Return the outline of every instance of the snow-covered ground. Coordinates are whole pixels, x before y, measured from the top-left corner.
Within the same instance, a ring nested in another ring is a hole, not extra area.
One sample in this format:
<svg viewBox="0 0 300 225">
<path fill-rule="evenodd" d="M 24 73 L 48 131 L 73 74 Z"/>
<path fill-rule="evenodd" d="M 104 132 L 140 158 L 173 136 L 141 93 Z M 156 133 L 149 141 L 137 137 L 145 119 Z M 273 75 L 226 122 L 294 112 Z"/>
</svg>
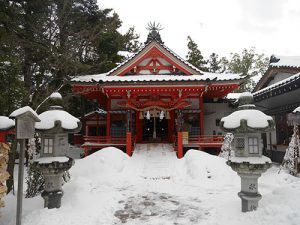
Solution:
<svg viewBox="0 0 300 225">
<path fill-rule="evenodd" d="M 226 164 L 225 159 L 194 150 L 190 150 L 183 159 L 178 160 L 170 144 L 151 144 L 147 145 L 137 145 L 134 155 L 130 158 L 121 151 L 114 148 L 104 149 L 84 159 L 78 160 L 71 170 L 72 180 L 64 186 L 65 195 L 62 200 L 62 207 L 58 209 L 43 209 L 43 198 L 25 199 L 23 203 L 23 225 L 102 225 L 119 224 L 146 225 L 150 224 L 157 225 L 201 224 L 210 225 L 224 224 L 237 225 L 245 224 L 300 225 L 300 178 L 293 177 L 283 171 L 278 175 L 278 167 L 274 166 L 259 178 L 259 190 L 263 197 L 259 204 L 259 210 L 241 214 L 241 202 L 237 195 L 240 189 L 240 178 Z M 1 225 L 14 225 L 15 209 L 15 198 L 12 194 L 5 197 L 6 207 L 2 211 Z"/>
</svg>

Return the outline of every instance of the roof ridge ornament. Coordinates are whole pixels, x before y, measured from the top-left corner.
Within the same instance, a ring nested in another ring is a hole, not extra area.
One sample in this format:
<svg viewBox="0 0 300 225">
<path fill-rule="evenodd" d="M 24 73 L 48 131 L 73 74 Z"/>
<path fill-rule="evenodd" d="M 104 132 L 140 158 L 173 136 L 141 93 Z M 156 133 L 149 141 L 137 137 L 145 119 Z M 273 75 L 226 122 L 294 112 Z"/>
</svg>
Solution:
<svg viewBox="0 0 300 225">
<path fill-rule="evenodd" d="M 156 23 L 155 21 L 153 22 L 149 22 L 147 25 L 146 29 L 150 31 L 149 32 L 146 42 L 144 43 L 147 44 L 152 41 L 156 41 L 162 43 L 163 45 L 164 41 L 163 43 L 160 35 L 159 32 L 160 31 L 164 29 L 161 25 L 160 23 Z"/>
</svg>

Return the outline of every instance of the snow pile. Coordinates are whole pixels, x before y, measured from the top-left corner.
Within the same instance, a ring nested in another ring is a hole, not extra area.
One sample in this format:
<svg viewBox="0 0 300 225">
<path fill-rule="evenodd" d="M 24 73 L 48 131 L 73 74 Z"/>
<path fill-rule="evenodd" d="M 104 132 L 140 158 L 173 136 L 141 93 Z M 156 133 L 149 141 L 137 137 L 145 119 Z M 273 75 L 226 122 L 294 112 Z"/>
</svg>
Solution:
<svg viewBox="0 0 300 225">
<path fill-rule="evenodd" d="M 81 178 L 90 179 L 94 182 L 95 174 L 98 180 L 105 183 L 106 179 L 111 180 L 116 179 L 116 180 L 120 179 L 121 174 L 129 158 L 123 151 L 114 147 L 108 147 L 100 150 L 92 154 L 87 157 L 80 160 L 76 161 L 75 166 L 71 168 L 70 172 L 73 176 L 73 177 L 81 179 Z"/>
<path fill-rule="evenodd" d="M 70 169 L 71 181 L 63 186 L 64 194 L 62 201 L 62 207 L 58 209 L 43 209 L 43 199 L 39 197 L 23 200 L 23 225 L 54 225 L 58 224 L 65 225 L 92 225 L 105 224 L 155 225 L 162 224 L 166 225 L 183 224 L 195 225 L 202 224 L 219 225 L 223 224 L 238 225 L 250 225 L 254 224 L 265 225 L 300 224 L 300 212 L 297 204 L 300 200 L 300 179 L 283 172 L 278 175 L 278 167 L 274 166 L 259 178 L 259 191 L 262 195 L 258 210 L 247 213 L 241 213 L 241 201 L 237 195 L 240 190 L 240 178 L 226 163 L 225 159 L 196 150 L 189 150 L 183 159 L 176 159 L 175 152 L 168 151 L 158 144 L 158 146 L 140 145 L 140 151 L 136 148 L 132 159 L 120 150 L 111 147 L 103 149 L 83 159 L 77 160 L 74 166 Z M 5 197 L 6 205 L 2 212 L 3 217 L 0 221 L 0 225 L 14 225 L 16 197 L 11 194 Z"/>
<path fill-rule="evenodd" d="M 200 186 L 204 186 L 208 187 L 209 184 L 217 189 L 221 181 L 221 183 L 226 183 L 232 181 L 235 177 L 236 173 L 226 164 L 226 159 L 218 156 L 211 155 L 205 152 L 197 150 L 190 150 L 185 154 L 184 159 L 185 163 L 186 175 L 193 179 L 198 181 Z"/>
<path fill-rule="evenodd" d="M 41 121 L 35 123 L 35 128 L 41 130 L 45 130 L 54 128 L 55 124 L 56 121 L 60 121 L 61 123 L 62 128 L 65 129 L 72 130 L 78 128 L 78 122 L 80 122 L 79 119 L 73 116 L 67 112 L 62 110 L 48 110 L 50 111 L 46 111 L 40 114 L 39 117 Z"/>
<path fill-rule="evenodd" d="M 9 117 L 4 116 L 0 116 L 0 130 L 7 130 L 15 126 L 15 122 L 11 119 L 7 118 Z"/>
</svg>

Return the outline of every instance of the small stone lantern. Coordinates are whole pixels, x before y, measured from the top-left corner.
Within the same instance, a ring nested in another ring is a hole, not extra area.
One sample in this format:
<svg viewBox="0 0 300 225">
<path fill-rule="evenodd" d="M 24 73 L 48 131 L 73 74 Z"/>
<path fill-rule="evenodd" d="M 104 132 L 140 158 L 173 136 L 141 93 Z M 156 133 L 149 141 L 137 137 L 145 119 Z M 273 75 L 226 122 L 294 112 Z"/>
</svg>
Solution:
<svg viewBox="0 0 300 225">
<path fill-rule="evenodd" d="M 264 171 L 271 167 L 271 161 L 269 158 L 262 155 L 263 143 L 262 144 L 261 134 L 275 129 L 274 123 L 273 119 L 255 108 L 253 97 L 251 93 L 246 92 L 241 94 L 238 100 L 239 106 L 237 110 L 228 116 L 221 119 L 220 128 L 226 132 L 234 134 L 234 139 L 232 143 L 234 152 L 234 156 L 229 159 L 226 163 L 235 171 L 236 171 L 241 178 L 241 190 L 238 194 L 242 201 L 242 212 L 256 210 L 258 206 L 258 201 L 262 198 L 258 191 L 258 179 Z"/>
<path fill-rule="evenodd" d="M 71 158 L 67 157 L 69 148 L 68 139 L 68 134 L 78 132 L 81 128 L 81 121 L 62 109 L 64 108 L 61 106 L 62 98 L 60 94 L 56 92 L 51 95 L 50 98 L 51 105 L 49 110 L 44 112 L 39 115 L 41 122 L 37 122 L 35 125 L 36 130 L 40 133 L 41 137 L 42 146 L 39 159 L 35 160 L 34 164 L 41 172 L 45 180 L 45 189 L 42 195 L 45 201 L 44 206 L 50 208 L 59 208 L 61 205 L 61 199 L 63 195 L 62 186 L 62 178 L 64 173 L 71 168 L 75 161 Z"/>
</svg>

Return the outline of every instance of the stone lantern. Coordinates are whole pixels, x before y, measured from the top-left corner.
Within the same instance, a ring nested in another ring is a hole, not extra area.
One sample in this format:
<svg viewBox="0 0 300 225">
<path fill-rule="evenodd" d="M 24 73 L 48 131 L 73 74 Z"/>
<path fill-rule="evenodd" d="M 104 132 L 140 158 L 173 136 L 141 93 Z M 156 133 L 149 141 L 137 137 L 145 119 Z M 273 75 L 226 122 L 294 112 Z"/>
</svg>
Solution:
<svg viewBox="0 0 300 225">
<path fill-rule="evenodd" d="M 41 172 L 45 180 L 45 189 L 42 195 L 45 201 L 44 206 L 50 208 L 59 208 L 61 205 L 61 199 L 63 195 L 62 186 L 62 178 L 64 173 L 71 168 L 75 161 L 71 158 L 67 157 L 69 148 L 68 139 L 68 134 L 78 132 L 81 128 L 81 122 L 76 118 L 62 109 L 64 108 L 61 106 L 62 98 L 60 94 L 56 92 L 51 95 L 50 98 L 51 105 L 49 110 L 44 112 L 39 115 L 41 121 L 36 123 L 35 127 L 37 131 L 41 136 L 41 142 L 42 146 L 39 159 L 35 160 L 34 164 Z"/>
<path fill-rule="evenodd" d="M 262 142 L 261 133 L 269 132 L 275 128 L 273 119 L 255 108 L 253 97 L 251 93 L 247 92 L 241 94 L 238 100 L 239 106 L 237 110 L 228 116 L 221 119 L 220 128 L 226 132 L 234 134 L 234 139 L 232 143 L 232 148 L 234 151 L 234 156 L 229 159 L 226 163 L 235 171 L 236 171 L 241 178 L 241 190 L 238 194 L 242 201 L 242 212 L 256 210 L 258 206 L 258 201 L 262 198 L 258 191 L 258 179 L 264 171 L 271 167 L 271 161 L 269 158 L 262 155 L 263 144 Z"/>
</svg>

